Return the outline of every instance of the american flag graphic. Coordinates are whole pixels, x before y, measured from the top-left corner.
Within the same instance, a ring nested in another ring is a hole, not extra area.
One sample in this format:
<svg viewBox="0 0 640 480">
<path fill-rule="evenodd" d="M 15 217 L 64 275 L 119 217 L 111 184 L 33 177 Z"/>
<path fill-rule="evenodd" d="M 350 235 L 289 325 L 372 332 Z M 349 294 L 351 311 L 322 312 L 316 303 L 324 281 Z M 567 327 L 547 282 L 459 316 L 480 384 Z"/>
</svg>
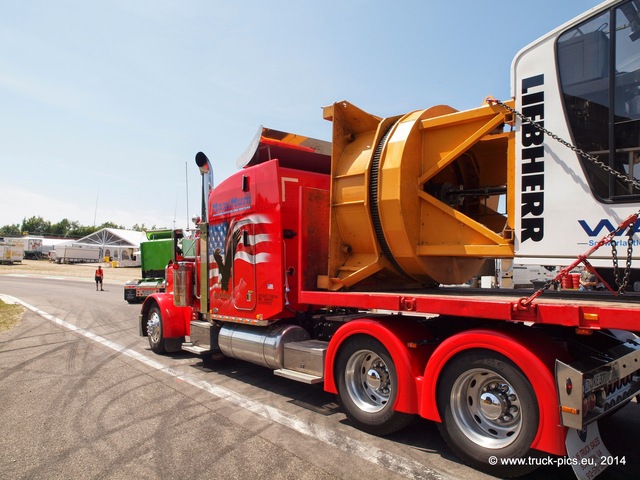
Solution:
<svg viewBox="0 0 640 480">
<path fill-rule="evenodd" d="M 209 229 L 208 233 L 209 237 L 209 247 L 208 251 L 212 253 L 216 248 L 220 248 L 224 252 L 227 234 L 229 227 L 229 222 L 223 222 L 218 224 L 213 225 L 209 225 Z M 210 260 L 213 258 L 211 256 Z"/>
<path fill-rule="evenodd" d="M 233 265 L 226 265 L 239 260 L 253 265 L 267 262 L 270 256 L 265 250 L 270 238 L 270 234 L 262 232 L 264 226 L 272 222 L 266 215 L 254 214 L 238 219 L 234 219 L 231 224 L 227 221 L 208 226 L 208 247 L 210 268 L 209 273 L 209 282 L 210 288 L 219 289 L 230 289 L 222 277 L 228 275 Z M 234 235 L 235 233 L 237 242 L 233 259 L 229 257 L 234 248 Z M 245 245 L 245 238 L 248 243 Z"/>
</svg>

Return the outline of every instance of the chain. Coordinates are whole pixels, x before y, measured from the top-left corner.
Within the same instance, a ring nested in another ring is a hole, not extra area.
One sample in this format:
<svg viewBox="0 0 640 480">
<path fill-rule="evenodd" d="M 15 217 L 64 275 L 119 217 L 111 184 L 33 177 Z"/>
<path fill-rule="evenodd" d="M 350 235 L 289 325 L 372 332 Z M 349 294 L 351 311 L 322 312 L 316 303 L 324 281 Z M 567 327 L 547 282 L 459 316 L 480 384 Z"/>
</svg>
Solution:
<svg viewBox="0 0 640 480">
<path fill-rule="evenodd" d="M 528 123 L 541 132 L 569 149 L 581 157 L 595 165 L 624 183 L 631 185 L 635 188 L 640 189 L 640 182 L 634 178 L 626 175 L 622 173 L 601 161 L 598 157 L 590 154 L 570 143 L 544 127 L 538 123 L 532 118 L 527 116 L 501 101 L 496 99 L 487 99 L 489 103 L 496 104 L 505 109 L 524 122 Z M 624 293 L 629 282 L 631 272 L 631 268 L 633 249 L 633 243 L 632 238 L 634 231 L 632 224 L 628 231 L 628 237 L 626 263 L 624 273 L 622 280 L 619 270 L 616 242 L 612 237 L 611 243 L 613 265 L 615 280 L 618 287 L 618 293 Z M 549 289 L 553 282 L 549 281 L 542 287 L 542 291 Z M 619 226 L 612 234 L 617 234 L 620 230 Z"/>
<path fill-rule="evenodd" d="M 628 233 L 626 263 L 623 277 L 621 277 L 619 270 L 616 241 L 614 240 L 610 241 L 612 251 L 614 275 L 615 281 L 618 288 L 618 293 L 623 293 L 628 285 L 630 277 L 633 246 L 633 228 L 629 228 Z"/>
</svg>

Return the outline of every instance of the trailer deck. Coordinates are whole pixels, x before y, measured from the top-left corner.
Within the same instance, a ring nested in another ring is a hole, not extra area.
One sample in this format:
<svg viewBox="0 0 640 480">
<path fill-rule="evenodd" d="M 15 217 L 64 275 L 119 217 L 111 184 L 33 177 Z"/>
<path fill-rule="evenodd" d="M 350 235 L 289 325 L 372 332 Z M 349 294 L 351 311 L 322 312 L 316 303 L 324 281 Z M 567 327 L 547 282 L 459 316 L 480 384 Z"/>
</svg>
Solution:
<svg viewBox="0 0 640 480">
<path fill-rule="evenodd" d="M 417 291 L 377 292 L 350 292 L 300 291 L 300 302 L 318 306 L 359 308 L 365 310 L 383 310 L 413 315 L 420 314 L 432 314 L 520 322 L 529 322 L 552 325 L 570 326 L 589 329 L 601 329 L 605 328 L 635 331 L 640 330 L 640 294 L 629 294 L 614 296 L 608 292 L 548 291 L 533 301 L 529 307 L 523 307 L 521 301 L 534 293 L 530 290 L 515 290 L 507 292 L 500 290 L 461 288 L 438 288 Z"/>
</svg>

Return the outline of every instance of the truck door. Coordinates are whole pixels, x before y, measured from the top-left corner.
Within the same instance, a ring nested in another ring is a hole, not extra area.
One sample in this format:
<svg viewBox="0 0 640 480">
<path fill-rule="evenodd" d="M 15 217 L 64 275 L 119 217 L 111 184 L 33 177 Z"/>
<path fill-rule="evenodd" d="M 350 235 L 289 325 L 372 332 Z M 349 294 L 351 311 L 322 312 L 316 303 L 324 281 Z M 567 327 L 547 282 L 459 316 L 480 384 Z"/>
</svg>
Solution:
<svg viewBox="0 0 640 480">
<path fill-rule="evenodd" d="M 235 234 L 238 235 L 238 241 L 235 248 L 232 273 L 233 289 L 233 304 L 236 309 L 241 310 L 253 310 L 256 306 L 257 293 L 256 290 L 256 253 L 255 230 L 255 224 L 249 222 L 245 223 L 238 226 Z"/>
</svg>

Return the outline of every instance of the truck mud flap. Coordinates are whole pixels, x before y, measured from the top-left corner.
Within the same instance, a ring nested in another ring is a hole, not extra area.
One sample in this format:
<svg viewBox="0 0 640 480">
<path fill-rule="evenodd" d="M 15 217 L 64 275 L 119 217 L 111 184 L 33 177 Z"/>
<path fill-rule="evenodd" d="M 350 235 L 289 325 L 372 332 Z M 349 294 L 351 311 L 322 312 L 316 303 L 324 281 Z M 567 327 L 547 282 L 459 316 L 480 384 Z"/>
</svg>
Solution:
<svg viewBox="0 0 640 480">
<path fill-rule="evenodd" d="M 618 409 L 630 401 L 640 390 L 640 339 L 625 342 L 597 356 L 567 364 L 556 360 L 555 374 L 562 421 L 563 426 L 580 430 L 587 425 Z"/>
</svg>

